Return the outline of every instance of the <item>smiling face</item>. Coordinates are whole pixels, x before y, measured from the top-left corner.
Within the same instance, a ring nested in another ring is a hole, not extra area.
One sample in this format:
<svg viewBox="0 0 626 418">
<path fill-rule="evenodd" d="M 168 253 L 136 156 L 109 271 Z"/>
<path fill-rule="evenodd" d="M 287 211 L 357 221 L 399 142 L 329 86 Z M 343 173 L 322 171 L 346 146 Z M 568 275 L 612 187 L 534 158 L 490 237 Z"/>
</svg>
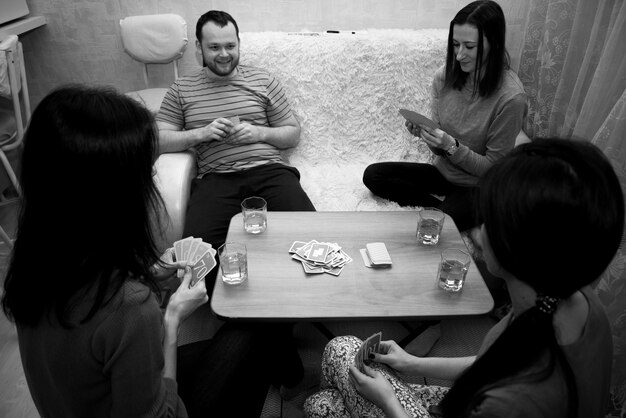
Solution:
<svg viewBox="0 0 626 418">
<path fill-rule="evenodd" d="M 478 44 L 478 40 L 479 34 L 478 29 L 474 26 L 469 24 L 453 25 L 453 43 L 455 58 L 458 62 L 462 71 L 468 73 L 473 74 L 477 68 Z M 486 37 L 483 37 L 483 41 L 482 64 L 486 62 L 489 52 L 490 46 Z"/>
<path fill-rule="evenodd" d="M 235 69 L 239 62 L 239 42 L 234 25 L 229 22 L 225 27 L 220 27 L 210 20 L 202 27 L 202 39 L 201 43 L 196 40 L 196 46 L 198 50 L 202 55 L 204 65 L 215 74 L 221 76 L 226 76 L 231 74 Z"/>
</svg>

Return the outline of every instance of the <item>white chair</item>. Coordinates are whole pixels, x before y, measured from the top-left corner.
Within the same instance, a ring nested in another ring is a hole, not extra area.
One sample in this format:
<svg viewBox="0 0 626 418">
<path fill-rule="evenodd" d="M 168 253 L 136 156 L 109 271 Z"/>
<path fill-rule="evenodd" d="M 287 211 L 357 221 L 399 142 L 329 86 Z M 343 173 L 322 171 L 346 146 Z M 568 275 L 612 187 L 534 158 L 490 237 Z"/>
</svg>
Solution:
<svg viewBox="0 0 626 418">
<path fill-rule="evenodd" d="M 148 73 L 148 64 L 173 64 L 174 71 L 173 82 L 178 76 L 178 61 L 183 55 L 188 43 L 186 22 L 182 17 L 174 14 L 163 14 L 161 15 L 147 15 L 126 17 L 120 21 L 121 35 L 124 51 L 134 59 L 143 63 L 144 80 L 146 89 L 125 93 L 141 103 L 155 115 L 158 111 L 169 85 L 150 88 Z M 182 236 L 192 179 L 196 176 L 196 165 L 195 154 L 191 151 L 161 154 L 155 163 L 156 181 L 164 201 L 168 217 L 163 217 L 165 230 L 161 232 L 162 241 L 157 244 L 162 249 L 169 247 Z"/>
<path fill-rule="evenodd" d="M 16 35 L 10 35 L 0 42 L 0 102 L 0 151 L 0 160 L 19 198 L 22 196 L 20 185 L 14 170 L 6 155 L 7 151 L 18 149 L 22 144 L 25 129 L 31 114 L 27 82 L 24 64 L 22 45 Z M 12 241 L 0 225 L 0 238 L 6 242 L 8 246 L 12 248 Z M 10 99 L 10 105 L 7 104 Z"/>
<path fill-rule="evenodd" d="M 135 60 L 143 63 L 143 72 L 145 89 L 126 93 L 142 103 L 156 115 L 169 85 L 151 88 L 148 75 L 148 65 L 159 64 L 172 64 L 174 71 L 174 80 L 178 78 L 178 61 L 183 55 L 188 43 L 187 24 L 181 16 L 174 14 L 159 14 L 153 15 L 130 16 L 120 20 L 121 37 L 124 51 Z"/>
</svg>

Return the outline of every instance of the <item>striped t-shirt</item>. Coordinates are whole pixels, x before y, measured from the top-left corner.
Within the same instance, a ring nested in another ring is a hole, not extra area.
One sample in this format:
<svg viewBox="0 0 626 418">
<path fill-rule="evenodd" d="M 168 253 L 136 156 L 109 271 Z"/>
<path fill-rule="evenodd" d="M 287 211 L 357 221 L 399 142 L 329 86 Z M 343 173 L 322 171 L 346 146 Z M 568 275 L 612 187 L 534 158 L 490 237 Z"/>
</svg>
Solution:
<svg viewBox="0 0 626 418">
<path fill-rule="evenodd" d="M 281 85 L 277 80 L 266 71 L 258 68 L 240 65 L 234 74 L 226 77 L 209 77 L 207 73 L 208 69 L 204 68 L 191 75 L 179 78 L 171 87 L 165 96 L 156 120 L 171 124 L 182 130 L 189 130 L 206 126 L 219 117 L 227 117 L 238 116 L 241 122 L 246 122 L 254 125 L 273 126 L 291 116 L 291 109 Z M 283 162 L 279 149 L 267 143 L 232 145 L 219 141 L 203 142 L 195 147 L 198 157 L 198 177 L 210 172 L 222 173 L 239 171 L 271 163 Z"/>
</svg>

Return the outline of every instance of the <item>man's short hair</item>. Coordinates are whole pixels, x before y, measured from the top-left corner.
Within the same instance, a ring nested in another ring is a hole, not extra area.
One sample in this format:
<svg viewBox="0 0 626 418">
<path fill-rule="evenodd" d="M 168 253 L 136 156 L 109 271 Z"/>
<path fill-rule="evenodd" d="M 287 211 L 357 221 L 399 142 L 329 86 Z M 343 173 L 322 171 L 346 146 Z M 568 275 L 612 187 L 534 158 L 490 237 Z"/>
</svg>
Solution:
<svg viewBox="0 0 626 418">
<path fill-rule="evenodd" d="M 232 16 L 228 13 L 223 11 L 214 10 L 210 10 L 204 14 L 198 19 L 196 27 L 196 37 L 199 42 L 202 42 L 202 29 L 207 22 L 214 22 L 218 26 L 224 28 L 230 21 L 235 28 L 238 40 L 239 38 L 239 31 L 238 26 L 236 22 Z"/>
</svg>

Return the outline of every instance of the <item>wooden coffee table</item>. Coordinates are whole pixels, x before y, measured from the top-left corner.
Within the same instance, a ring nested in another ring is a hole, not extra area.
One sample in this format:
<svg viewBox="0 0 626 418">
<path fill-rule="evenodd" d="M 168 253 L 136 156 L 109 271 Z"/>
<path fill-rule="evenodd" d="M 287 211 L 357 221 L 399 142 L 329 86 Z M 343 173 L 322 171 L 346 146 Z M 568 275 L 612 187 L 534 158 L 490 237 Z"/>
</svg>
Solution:
<svg viewBox="0 0 626 418">
<path fill-rule="evenodd" d="M 223 283 L 218 275 L 211 300 L 211 307 L 218 317 L 228 320 L 297 321 L 360 320 L 388 319 L 393 320 L 431 320 L 487 314 L 493 307 L 493 300 L 474 262 L 470 266 L 462 292 L 454 294 L 440 290 L 435 282 L 441 249 L 450 247 L 467 249 L 452 218 L 446 218 L 439 244 L 435 246 L 418 245 L 415 238 L 417 217 L 414 211 L 377 211 L 372 212 L 268 212 L 268 226 L 266 231 L 258 236 L 244 233 L 242 214 L 233 216 L 226 241 L 246 243 L 248 255 L 248 280 L 241 285 L 231 286 Z M 335 242 L 353 259 L 338 277 L 327 274 L 307 275 L 298 261 L 292 259 L 288 251 L 294 241 L 312 241 Z M 367 242 L 385 242 L 394 266 L 387 269 L 373 269 L 365 266 L 359 251 Z"/>
</svg>

